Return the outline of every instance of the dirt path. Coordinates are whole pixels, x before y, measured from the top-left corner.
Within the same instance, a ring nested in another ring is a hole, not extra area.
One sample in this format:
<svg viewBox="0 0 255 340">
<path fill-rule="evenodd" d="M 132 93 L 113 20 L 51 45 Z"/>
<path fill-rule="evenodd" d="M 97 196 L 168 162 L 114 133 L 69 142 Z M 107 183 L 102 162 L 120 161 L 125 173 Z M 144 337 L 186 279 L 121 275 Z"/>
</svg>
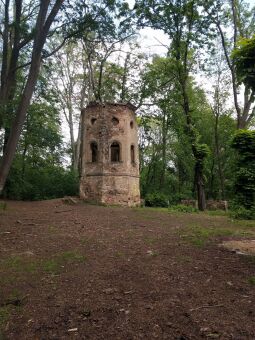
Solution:
<svg viewBox="0 0 255 340">
<path fill-rule="evenodd" d="M 7 208 L 0 211 L 0 339 L 154 339 L 255 339 L 255 261 L 253 257 L 238 255 L 217 245 L 229 239 L 255 238 L 255 226 L 250 222 L 235 222 L 223 216 L 211 216 L 204 214 L 174 214 L 146 209 L 110 208 L 81 204 L 72 206 L 64 204 L 59 200 L 39 202 L 7 202 Z"/>
</svg>

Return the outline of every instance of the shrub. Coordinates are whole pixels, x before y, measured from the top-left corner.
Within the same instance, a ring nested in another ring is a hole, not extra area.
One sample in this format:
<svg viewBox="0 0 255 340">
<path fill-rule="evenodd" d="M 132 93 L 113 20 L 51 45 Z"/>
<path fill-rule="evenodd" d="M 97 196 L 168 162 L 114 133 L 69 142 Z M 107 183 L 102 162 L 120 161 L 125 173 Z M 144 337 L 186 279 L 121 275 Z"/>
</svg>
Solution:
<svg viewBox="0 0 255 340">
<path fill-rule="evenodd" d="M 176 205 L 181 204 L 181 201 L 184 200 L 191 200 L 193 199 L 192 194 L 192 192 L 188 190 L 184 190 L 183 193 L 171 193 L 169 197 L 169 204 L 172 205 Z"/>
<path fill-rule="evenodd" d="M 230 212 L 230 216 L 235 219 L 243 219 L 250 220 L 255 219 L 255 207 L 251 208 L 253 209 L 248 209 L 242 206 L 238 206 L 240 207 L 233 207 L 231 211 Z"/>
<path fill-rule="evenodd" d="M 35 168 L 27 166 L 24 176 L 20 175 L 19 167 L 13 167 L 10 174 L 5 190 L 6 197 L 18 200 L 36 200 L 51 199 L 60 197 L 77 195 L 78 191 L 78 175 L 72 171 L 63 168 L 59 166 L 50 166 L 46 165 L 43 167 L 39 167 Z"/>
<path fill-rule="evenodd" d="M 168 207 L 169 204 L 168 197 L 162 193 L 156 192 L 148 194 L 147 194 L 145 198 L 145 206 L 152 207 Z"/>
<path fill-rule="evenodd" d="M 237 207 L 241 207 L 241 208 L 244 213 L 243 206 L 245 210 L 246 209 L 251 210 L 255 203 L 255 175 L 254 171 L 255 165 L 255 131 L 243 130 L 239 130 L 235 135 L 232 142 L 232 146 L 237 152 L 235 175 L 234 187 L 235 191 L 235 202 Z"/>
</svg>

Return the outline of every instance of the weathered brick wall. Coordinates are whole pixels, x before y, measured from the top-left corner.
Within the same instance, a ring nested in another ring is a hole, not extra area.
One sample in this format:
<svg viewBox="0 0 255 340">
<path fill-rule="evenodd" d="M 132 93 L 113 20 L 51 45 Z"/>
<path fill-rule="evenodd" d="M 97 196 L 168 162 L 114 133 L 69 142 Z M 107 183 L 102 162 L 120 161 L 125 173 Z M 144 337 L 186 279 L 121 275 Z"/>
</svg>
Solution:
<svg viewBox="0 0 255 340">
<path fill-rule="evenodd" d="M 91 103 L 83 112 L 82 141 L 81 174 L 80 187 L 80 196 L 84 199 L 110 204 L 116 204 L 132 206 L 140 204 L 139 175 L 138 131 L 138 129 L 133 106 L 121 104 L 95 104 Z M 111 146 L 113 142 L 118 142 L 120 146 L 120 161 L 116 162 L 111 162 Z M 97 162 L 92 162 L 91 142 L 97 143 Z M 131 145 L 133 145 L 134 151 L 134 162 L 131 161 Z"/>
</svg>

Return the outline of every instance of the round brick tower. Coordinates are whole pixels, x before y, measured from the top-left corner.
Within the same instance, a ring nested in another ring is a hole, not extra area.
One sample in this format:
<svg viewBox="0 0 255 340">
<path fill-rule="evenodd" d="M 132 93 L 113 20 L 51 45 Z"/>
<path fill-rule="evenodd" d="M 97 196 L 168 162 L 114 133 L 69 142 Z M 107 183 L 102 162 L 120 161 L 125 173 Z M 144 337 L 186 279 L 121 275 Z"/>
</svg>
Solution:
<svg viewBox="0 0 255 340">
<path fill-rule="evenodd" d="M 140 205 L 139 172 L 138 131 L 135 115 L 135 107 L 130 104 L 117 104 L 107 103 L 103 104 L 95 103 L 90 103 L 86 108 L 82 110 L 82 130 L 81 163 L 80 197 L 85 200 L 109 204 L 114 204 L 132 206 Z"/>
</svg>

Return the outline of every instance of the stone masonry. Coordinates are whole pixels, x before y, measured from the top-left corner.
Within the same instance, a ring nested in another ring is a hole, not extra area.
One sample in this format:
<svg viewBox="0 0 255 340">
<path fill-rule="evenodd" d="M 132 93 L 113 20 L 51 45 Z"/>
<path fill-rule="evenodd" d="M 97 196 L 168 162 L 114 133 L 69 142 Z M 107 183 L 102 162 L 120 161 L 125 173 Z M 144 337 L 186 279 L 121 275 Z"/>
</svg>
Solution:
<svg viewBox="0 0 255 340">
<path fill-rule="evenodd" d="M 107 103 L 103 104 L 91 102 L 86 108 L 82 110 L 82 131 L 81 164 L 80 197 L 85 200 L 101 203 L 134 206 L 140 205 L 139 172 L 138 131 L 135 115 L 135 107 L 130 104 L 117 104 Z"/>
</svg>

